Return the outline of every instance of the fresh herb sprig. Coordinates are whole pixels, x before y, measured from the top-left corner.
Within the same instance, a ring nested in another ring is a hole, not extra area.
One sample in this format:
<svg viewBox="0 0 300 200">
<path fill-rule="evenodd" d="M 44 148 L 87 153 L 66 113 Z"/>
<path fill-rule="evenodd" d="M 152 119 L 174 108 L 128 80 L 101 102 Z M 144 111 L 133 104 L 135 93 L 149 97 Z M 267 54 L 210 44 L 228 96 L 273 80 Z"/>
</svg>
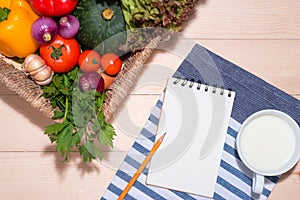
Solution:
<svg viewBox="0 0 300 200">
<path fill-rule="evenodd" d="M 43 96 L 49 99 L 53 107 L 57 108 L 54 112 L 53 119 L 62 121 L 47 126 L 44 133 L 47 134 L 51 142 L 57 144 L 57 149 L 67 162 L 72 151 L 78 150 L 83 158 L 84 162 L 91 161 L 94 159 L 102 159 L 103 155 L 100 149 L 100 145 L 113 146 L 113 141 L 115 134 L 115 132 L 111 124 L 110 124 L 105 121 L 105 117 L 102 111 L 102 107 L 105 100 L 105 92 L 99 93 L 95 90 L 82 92 L 78 85 L 78 78 L 81 74 L 77 67 L 66 74 L 54 74 L 52 82 L 48 85 L 42 87 L 43 91 Z"/>
</svg>

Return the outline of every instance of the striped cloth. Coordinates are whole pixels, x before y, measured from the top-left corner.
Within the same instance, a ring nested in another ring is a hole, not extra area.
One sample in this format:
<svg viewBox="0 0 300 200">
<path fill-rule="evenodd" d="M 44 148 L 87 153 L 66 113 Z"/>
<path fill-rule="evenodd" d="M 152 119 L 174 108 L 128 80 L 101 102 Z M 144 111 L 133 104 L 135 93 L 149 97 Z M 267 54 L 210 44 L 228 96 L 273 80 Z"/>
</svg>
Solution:
<svg viewBox="0 0 300 200">
<path fill-rule="evenodd" d="M 251 192 L 252 178 L 252 172 L 247 169 L 241 162 L 236 150 L 235 143 L 236 136 L 241 124 L 232 118 L 231 117 L 229 124 L 226 140 L 224 147 L 214 195 L 213 199 L 228 199 L 232 200 L 237 199 L 249 200 L 254 199 L 267 199 L 276 183 L 278 181 L 278 177 L 267 177 L 265 186 L 262 195 L 258 196 L 254 196 Z M 154 108 L 146 124 L 137 138 L 121 166 L 101 199 L 102 200 L 112 200 L 117 199 L 135 172 L 151 149 L 155 138 L 155 135 L 162 104 L 161 98 Z M 188 194 L 172 190 L 164 189 L 157 187 L 149 186 L 145 184 L 148 168 L 146 168 L 135 183 L 127 195 L 125 199 L 132 200 L 134 199 L 141 200 L 153 199 L 158 200 L 171 200 L 182 199 L 187 200 L 210 199 L 208 198 Z"/>
<path fill-rule="evenodd" d="M 198 80 L 204 83 L 210 83 L 218 78 L 216 74 L 220 77 L 224 88 L 228 88 L 235 91 L 236 95 L 227 133 L 226 141 L 224 145 L 221 162 L 215 187 L 214 199 L 227 199 L 231 200 L 240 199 L 267 199 L 279 178 L 278 176 L 268 177 L 265 178 L 265 186 L 261 195 L 257 195 L 251 192 L 252 180 L 252 173 L 241 161 L 238 155 L 235 145 L 237 134 L 242 122 L 255 112 L 265 109 L 276 109 L 286 113 L 296 120 L 300 125 L 300 101 L 296 99 L 254 75 L 208 50 L 196 43 L 190 52 L 183 61 L 175 73 L 174 76 L 191 80 Z M 113 200 L 118 198 L 122 191 L 125 187 L 152 147 L 155 137 L 156 130 L 159 119 L 162 103 L 162 96 L 158 101 L 147 122 L 116 174 L 108 188 L 101 199 Z M 165 199 L 171 200 L 182 199 L 186 200 L 203 199 L 207 198 L 152 186 L 145 185 L 148 168 L 146 168 L 125 198 L 129 200 L 133 199 L 142 200 L 152 199 L 156 200 Z"/>
</svg>

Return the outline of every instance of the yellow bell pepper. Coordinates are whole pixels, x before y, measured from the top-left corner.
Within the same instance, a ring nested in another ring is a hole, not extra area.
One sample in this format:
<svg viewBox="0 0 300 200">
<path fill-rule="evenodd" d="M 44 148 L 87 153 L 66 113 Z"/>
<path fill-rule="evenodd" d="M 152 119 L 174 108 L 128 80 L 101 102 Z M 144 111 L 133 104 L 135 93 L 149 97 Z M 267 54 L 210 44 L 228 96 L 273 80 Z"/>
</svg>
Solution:
<svg viewBox="0 0 300 200">
<path fill-rule="evenodd" d="M 38 49 L 39 45 L 34 39 L 31 34 L 31 27 L 34 21 L 40 17 L 32 10 L 29 4 L 26 0 L 0 0 L 0 53 L 8 57 L 18 57 L 23 58 L 33 53 Z M 1 22 L 1 18 L 5 19 Z M 8 14 L 6 19 L 6 14 Z"/>
</svg>

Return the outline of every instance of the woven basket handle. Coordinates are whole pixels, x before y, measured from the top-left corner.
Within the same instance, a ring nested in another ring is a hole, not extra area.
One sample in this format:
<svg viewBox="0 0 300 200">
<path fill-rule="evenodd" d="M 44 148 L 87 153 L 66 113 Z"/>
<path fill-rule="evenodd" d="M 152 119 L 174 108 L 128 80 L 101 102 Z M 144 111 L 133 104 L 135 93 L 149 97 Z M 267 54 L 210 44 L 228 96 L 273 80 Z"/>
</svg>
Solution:
<svg viewBox="0 0 300 200">
<path fill-rule="evenodd" d="M 130 90 L 133 86 L 137 77 L 139 77 L 142 71 L 145 62 L 149 59 L 161 40 L 161 36 L 158 36 L 151 40 L 149 44 L 145 46 L 144 50 L 136 53 L 131 57 L 128 60 L 124 65 L 123 69 L 120 72 L 106 93 L 106 100 L 103 106 L 103 112 L 107 121 L 109 121 L 114 113 L 125 98 L 128 94 Z"/>
</svg>

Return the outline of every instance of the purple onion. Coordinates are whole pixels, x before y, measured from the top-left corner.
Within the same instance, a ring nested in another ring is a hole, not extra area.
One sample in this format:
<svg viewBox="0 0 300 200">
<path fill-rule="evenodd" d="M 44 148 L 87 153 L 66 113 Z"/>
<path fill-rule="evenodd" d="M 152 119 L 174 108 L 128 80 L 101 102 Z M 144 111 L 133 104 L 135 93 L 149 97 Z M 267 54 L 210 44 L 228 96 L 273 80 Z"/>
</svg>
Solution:
<svg viewBox="0 0 300 200">
<path fill-rule="evenodd" d="M 79 80 L 80 87 L 82 91 L 92 90 L 96 89 L 97 91 L 97 92 L 101 93 L 104 89 L 104 80 L 101 75 L 96 72 L 92 71 L 90 72 L 85 72 L 80 78 L 80 82 Z"/>
<path fill-rule="evenodd" d="M 50 42 L 56 37 L 57 33 L 57 28 L 58 30 L 57 23 L 50 17 L 40 17 L 40 18 L 36 20 L 33 24 L 31 28 L 31 32 L 33 37 L 38 43 L 43 44 Z"/>
<path fill-rule="evenodd" d="M 71 38 L 75 36 L 78 32 L 80 25 L 79 21 L 75 16 L 71 15 L 67 15 L 65 16 L 60 18 L 59 22 L 58 31 L 59 35 L 65 38 Z"/>
</svg>

